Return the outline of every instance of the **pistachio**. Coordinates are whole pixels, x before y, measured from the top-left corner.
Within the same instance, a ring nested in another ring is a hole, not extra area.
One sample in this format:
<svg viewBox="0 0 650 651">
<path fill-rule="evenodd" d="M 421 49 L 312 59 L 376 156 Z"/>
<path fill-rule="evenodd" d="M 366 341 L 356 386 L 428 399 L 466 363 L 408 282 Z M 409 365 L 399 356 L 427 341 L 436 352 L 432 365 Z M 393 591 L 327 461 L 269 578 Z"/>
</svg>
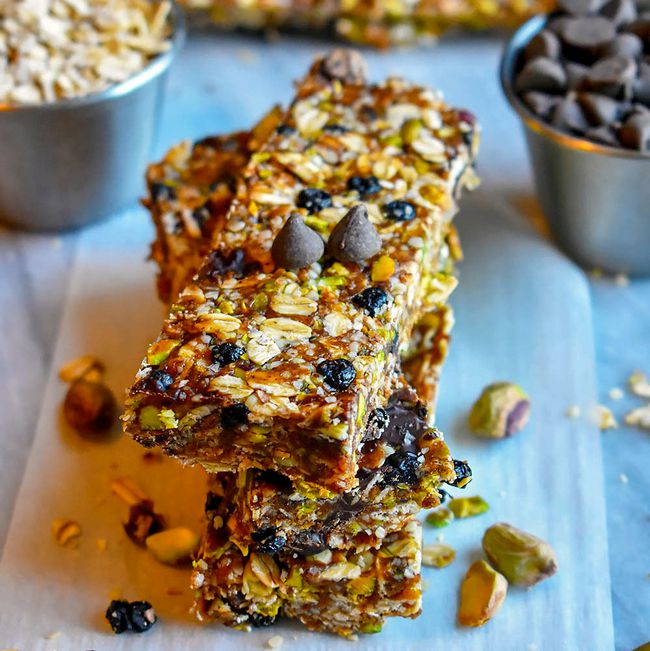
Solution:
<svg viewBox="0 0 650 651">
<path fill-rule="evenodd" d="M 463 626 L 478 627 L 486 623 L 498 611 L 506 596 L 508 584 L 506 578 L 497 572 L 481 559 L 471 565 L 466 574 L 461 585 L 458 621 Z"/>
<path fill-rule="evenodd" d="M 454 513 L 446 507 L 440 507 L 429 513 L 426 517 L 426 523 L 436 528 L 442 528 L 448 526 L 454 519 Z"/>
<path fill-rule="evenodd" d="M 71 384 L 64 399 L 63 411 L 65 418 L 69 425 L 83 435 L 93 438 L 103 435 L 110 431 L 115 421 L 117 414 L 117 405 L 114 395 L 107 386 L 99 382 L 90 382 L 83 379 L 78 379 Z"/>
<path fill-rule="evenodd" d="M 166 526 L 166 522 L 164 516 L 155 512 L 153 500 L 144 499 L 130 506 L 128 521 L 123 526 L 126 534 L 134 543 L 140 546 L 144 546 L 148 538 L 155 534 L 164 530 Z"/>
<path fill-rule="evenodd" d="M 478 436 L 489 438 L 502 438 L 510 436 L 521 430 L 527 423 L 530 411 L 530 402 L 526 393 L 517 385 L 507 382 L 498 382 L 487 386 L 473 406 L 469 418 L 469 425 L 472 432 Z"/>
<path fill-rule="evenodd" d="M 82 532 L 78 523 L 72 520 L 60 519 L 55 519 L 52 523 L 51 530 L 53 538 L 57 544 L 67 549 L 75 549 L 79 546 Z"/>
<path fill-rule="evenodd" d="M 470 497 L 465 497 L 455 498 L 450 501 L 448 506 L 456 518 L 465 518 L 479 515 L 488 511 L 490 506 L 479 496 L 472 496 Z"/>
<path fill-rule="evenodd" d="M 367 208 L 361 203 L 352 207 L 338 223 L 334 228 L 329 238 L 327 248 L 329 254 L 337 260 L 345 262 L 354 262 L 360 264 L 375 255 L 381 250 L 382 242 L 373 224 L 369 221 Z"/>
<path fill-rule="evenodd" d="M 313 230 L 306 226 L 301 216 L 297 214 L 291 214 L 283 227 L 277 235 L 272 245 L 271 251 L 274 262 L 280 267 L 287 269 L 298 269 L 309 266 L 320 259 L 324 251 L 324 243 L 321 237 Z"/>
<path fill-rule="evenodd" d="M 199 535 L 187 527 L 175 527 L 148 536 L 145 541 L 146 547 L 160 562 L 171 565 L 181 563 L 190 559 L 197 548 L 200 540 Z"/>
<path fill-rule="evenodd" d="M 371 280 L 374 282 L 382 282 L 387 280 L 392 276 L 395 271 L 395 261 L 389 255 L 382 255 L 373 263 L 371 271 Z"/>
<path fill-rule="evenodd" d="M 535 536 L 506 523 L 496 523 L 487 529 L 483 537 L 482 546 L 488 558 L 494 567 L 506 577 L 510 584 L 520 586 L 531 586 L 552 575 L 557 571 L 558 565 L 556 554 L 549 544 Z"/>
<path fill-rule="evenodd" d="M 361 54 L 357 50 L 339 48 L 332 51 L 322 59 L 320 66 L 321 73 L 327 80 L 337 80 L 346 84 L 364 84 L 367 76 L 367 65 Z"/>
<path fill-rule="evenodd" d="M 442 544 L 432 544 L 423 546 L 422 551 L 422 563 L 426 566 L 435 567 L 439 569 L 447 566 L 452 563 L 455 558 L 456 554 L 454 549 L 448 545 Z"/>
</svg>

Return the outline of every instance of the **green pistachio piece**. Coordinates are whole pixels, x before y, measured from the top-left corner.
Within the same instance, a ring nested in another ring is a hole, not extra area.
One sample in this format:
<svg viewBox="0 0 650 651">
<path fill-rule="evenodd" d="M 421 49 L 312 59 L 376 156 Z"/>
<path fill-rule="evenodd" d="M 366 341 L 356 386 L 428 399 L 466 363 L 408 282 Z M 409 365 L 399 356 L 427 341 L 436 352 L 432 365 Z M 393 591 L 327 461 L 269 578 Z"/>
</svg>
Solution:
<svg viewBox="0 0 650 651">
<path fill-rule="evenodd" d="M 479 496 L 472 496 L 470 497 L 465 497 L 455 498 L 450 501 L 448 506 L 456 518 L 465 518 L 479 515 L 488 511 L 490 506 Z"/>
<path fill-rule="evenodd" d="M 169 356 L 172 350 L 178 346 L 180 342 L 176 340 L 161 340 L 153 343 L 149 348 L 147 354 L 147 363 L 152 366 L 158 365 L 165 361 Z"/>
<path fill-rule="evenodd" d="M 174 411 L 170 409 L 161 409 L 158 415 L 160 421 L 165 429 L 173 429 L 178 427 L 179 423 Z"/>
<path fill-rule="evenodd" d="M 469 418 L 469 426 L 472 432 L 478 436 L 488 438 L 502 438 L 511 436 L 522 429 L 528 421 L 530 410 L 530 400 L 522 388 L 510 382 L 499 382 L 487 386 L 473 406 Z"/>
<path fill-rule="evenodd" d="M 555 574 L 558 568 L 557 556 L 549 544 L 535 536 L 506 523 L 496 523 L 487 529 L 482 540 L 482 545 L 485 552 L 492 565 L 505 576 L 510 584 L 527 587 L 535 584 Z"/>
<path fill-rule="evenodd" d="M 361 628 L 361 632 L 365 634 L 373 634 L 381 632 L 383 625 L 382 623 L 370 623 Z"/>
<path fill-rule="evenodd" d="M 456 554 L 455 550 L 448 545 L 442 544 L 433 544 L 423 546 L 422 551 L 422 565 L 433 567 L 440 569 L 445 567 L 452 563 L 455 558 Z"/>
<path fill-rule="evenodd" d="M 426 523 L 436 528 L 442 528 L 447 526 L 455 519 L 454 513 L 446 507 L 440 507 L 430 512 L 426 517 Z"/>
<path fill-rule="evenodd" d="M 160 419 L 158 408 L 152 405 L 148 405 L 141 409 L 139 416 L 139 423 L 142 430 L 157 430 L 164 429 L 164 426 Z"/>
<path fill-rule="evenodd" d="M 410 119 L 403 124 L 401 131 L 401 133 L 404 143 L 409 145 L 413 143 L 418 137 L 421 131 L 423 126 L 422 122 L 418 119 Z"/>
</svg>

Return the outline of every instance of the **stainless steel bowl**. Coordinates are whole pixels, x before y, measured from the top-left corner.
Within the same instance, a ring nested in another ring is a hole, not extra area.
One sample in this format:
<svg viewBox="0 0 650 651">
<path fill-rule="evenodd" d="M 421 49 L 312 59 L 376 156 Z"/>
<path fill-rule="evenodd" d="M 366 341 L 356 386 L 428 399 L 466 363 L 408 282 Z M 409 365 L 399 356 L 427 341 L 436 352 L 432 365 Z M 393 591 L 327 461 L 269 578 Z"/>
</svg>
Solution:
<svg viewBox="0 0 650 651">
<path fill-rule="evenodd" d="M 525 23 L 515 34 L 506 47 L 501 64 L 501 82 L 507 98 L 523 122 L 540 203 L 556 241 L 570 256 L 587 268 L 597 268 L 613 273 L 650 274 L 650 156 L 597 144 L 559 131 L 537 117 L 525 106 L 514 92 L 512 84 L 520 51 L 545 24 L 546 16 L 538 16 Z"/>
<path fill-rule="evenodd" d="M 8 108 L 0 111 L 0 219 L 12 225 L 29 230 L 57 230 L 74 228 L 102 218 L 129 205 L 142 193 L 143 172 L 155 140 L 168 68 L 184 41 L 185 26 L 182 12 L 174 4 L 171 16 L 173 33 L 171 49 L 156 57 L 140 72 L 100 93 L 41 105 Z"/>
</svg>

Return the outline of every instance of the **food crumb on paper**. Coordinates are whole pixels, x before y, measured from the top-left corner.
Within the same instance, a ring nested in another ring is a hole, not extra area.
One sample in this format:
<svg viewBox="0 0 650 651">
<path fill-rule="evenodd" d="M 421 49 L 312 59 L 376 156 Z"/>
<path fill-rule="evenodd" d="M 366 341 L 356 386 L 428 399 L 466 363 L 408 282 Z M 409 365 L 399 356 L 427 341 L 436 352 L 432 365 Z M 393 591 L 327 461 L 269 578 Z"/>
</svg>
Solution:
<svg viewBox="0 0 650 651">
<path fill-rule="evenodd" d="M 605 431 L 611 429 L 618 429 L 618 423 L 611 410 L 605 406 L 600 404 L 595 406 L 593 415 L 595 422 L 601 431 Z"/>
<path fill-rule="evenodd" d="M 608 392 L 609 398 L 612 400 L 621 400 L 624 396 L 623 390 L 618 387 L 614 387 Z"/>
<path fill-rule="evenodd" d="M 566 415 L 568 418 L 575 419 L 579 417 L 581 413 L 581 409 L 579 405 L 572 405 L 568 407 L 566 411 Z"/>
<path fill-rule="evenodd" d="M 629 479 L 627 475 L 623 473 L 622 472 L 619 476 L 619 481 L 624 484 L 628 484 L 629 483 Z"/>
<path fill-rule="evenodd" d="M 284 641 L 282 636 L 276 635 L 272 637 L 267 641 L 267 647 L 273 649 L 277 649 L 281 647 Z"/>
</svg>

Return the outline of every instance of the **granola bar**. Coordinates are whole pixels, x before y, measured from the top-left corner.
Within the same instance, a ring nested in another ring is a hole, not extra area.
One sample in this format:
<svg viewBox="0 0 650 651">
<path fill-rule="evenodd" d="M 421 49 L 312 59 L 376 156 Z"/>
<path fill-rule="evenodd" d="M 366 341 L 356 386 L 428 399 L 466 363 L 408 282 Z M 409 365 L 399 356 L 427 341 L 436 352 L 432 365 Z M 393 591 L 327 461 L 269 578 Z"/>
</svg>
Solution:
<svg viewBox="0 0 650 651">
<path fill-rule="evenodd" d="M 400 346 L 407 341 L 418 318 L 431 308 L 430 300 L 441 304 L 456 283 L 452 277 L 436 272 L 448 221 L 455 209 L 455 195 L 473 177 L 470 166 L 475 152 L 476 130 L 472 115 L 448 108 L 432 91 L 394 79 L 372 87 L 362 79 L 363 61 L 356 53 L 336 51 L 314 64 L 280 126 L 247 165 L 223 227 L 214 233 L 213 249 L 193 283 L 181 293 L 157 341 L 151 346 L 126 403 L 125 427 L 142 445 L 157 446 L 187 462 L 199 462 L 212 471 L 258 468 L 278 471 L 325 496 L 350 490 L 357 484 L 359 447 L 369 412 L 386 402 L 388 386 L 380 379 L 391 377 Z M 348 209 L 362 199 L 382 242 L 381 256 L 391 259 L 393 271 L 385 281 L 372 283 L 373 258 L 367 265 L 327 261 L 294 271 L 275 266 L 270 247 L 291 214 L 303 214 L 305 223 L 326 237 Z"/>
<path fill-rule="evenodd" d="M 417 42 L 434 42 L 441 33 L 454 28 L 479 29 L 512 28 L 535 14 L 552 10 L 556 4 L 555 0 L 455 0 L 451 2 L 444 0 L 344 0 L 266 0 L 255 2 L 248 0 L 183 0 L 188 9 L 207 11 L 215 24 L 225 28 L 241 27 L 254 30 L 280 28 L 307 29 L 331 32 L 344 39 L 381 48 L 393 45 Z"/>
<path fill-rule="evenodd" d="M 280 614 L 298 619 L 310 629 L 333 632 L 347 637 L 357 632 L 379 632 L 386 617 L 397 616 L 415 618 L 421 611 L 421 527 L 417 520 L 411 519 L 401 530 L 387 536 L 379 549 L 361 551 L 326 549 L 315 555 L 244 553 L 231 542 L 223 528 L 209 524 L 201 552 L 195 566 L 192 581 L 196 599 L 195 612 L 200 621 L 216 621 L 233 627 L 270 626 Z"/>
</svg>

